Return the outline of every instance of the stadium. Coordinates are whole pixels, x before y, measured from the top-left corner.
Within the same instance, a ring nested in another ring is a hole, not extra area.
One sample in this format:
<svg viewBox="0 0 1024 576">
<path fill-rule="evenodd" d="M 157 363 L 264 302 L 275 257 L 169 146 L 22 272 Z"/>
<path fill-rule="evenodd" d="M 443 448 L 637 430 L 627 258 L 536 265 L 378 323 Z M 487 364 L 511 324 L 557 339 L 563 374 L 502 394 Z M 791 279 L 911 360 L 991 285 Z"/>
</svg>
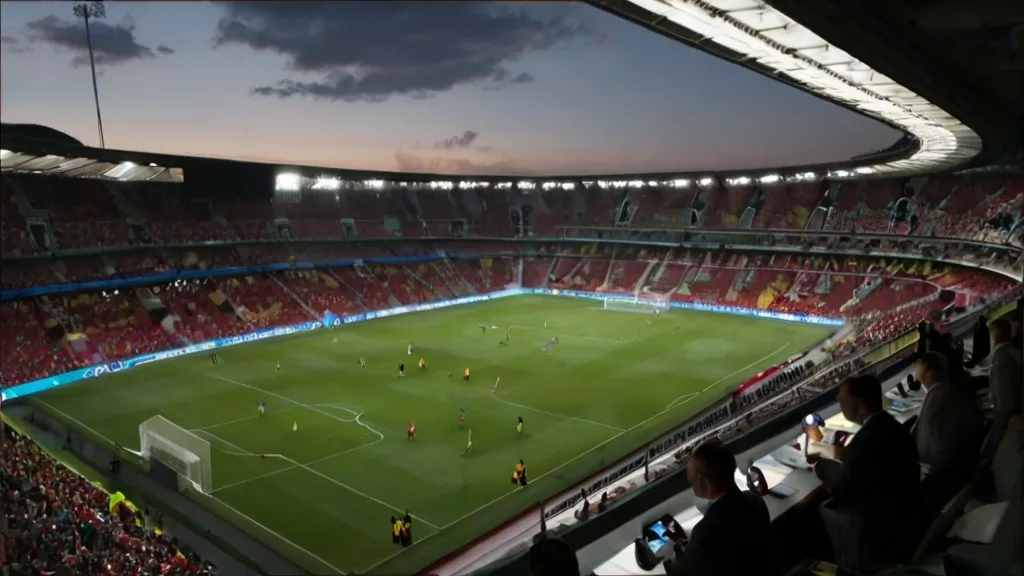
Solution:
<svg viewBox="0 0 1024 576">
<path fill-rule="evenodd" d="M 912 371 L 928 323 L 947 335 L 961 358 L 982 359 L 969 341 L 980 317 L 1011 319 L 1019 339 L 1024 258 L 1024 177 L 1022 173 L 1019 78 L 980 80 L 975 35 L 937 42 L 927 31 L 905 31 L 893 42 L 874 40 L 897 28 L 904 8 L 789 2 L 675 2 L 593 1 L 598 8 L 882 121 L 905 134 L 893 147 L 829 165 L 769 167 L 758 171 L 532 177 L 464 177 L 275 165 L 88 147 L 55 129 L 5 123 L 0 142 L 4 210 L 0 231 L 4 477 L 26 477 L 18 462 L 39 458 L 76 492 L 60 494 L 80 518 L 120 518 L 133 542 L 118 554 L 119 567 L 166 564 L 181 573 L 324 574 L 524 574 L 537 533 L 552 533 L 575 550 L 583 574 L 646 573 L 632 558 L 638 527 L 666 513 L 699 520 L 685 468 L 695 447 L 719 438 L 746 464 L 765 469 L 772 487 L 814 474 L 784 461 L 807 413 L 836 415 L 839 384 L 853 374 L 875 373 L 890 389 Z M 1020 569 L 1020 476 L 1017 472 L 995 543 L 1017 540 L 1017 557 L 1000 561 L 999 569 Z M 934 564 L 955 547 L 922 537 L 918 553 L 904 565 Z M 38 543 L 5 530 L 5 564 L 12 567 Z M 980 473 L 1020 465 L 1020 443 L 977 465 Z M 412 545 L 395 548 L 387 521 L 405 516 L 414 528 Z M 787 543 L 787 569 L 816 554 Z M 959 561 L 999 556 L 990 549 Z"/>
</svg>

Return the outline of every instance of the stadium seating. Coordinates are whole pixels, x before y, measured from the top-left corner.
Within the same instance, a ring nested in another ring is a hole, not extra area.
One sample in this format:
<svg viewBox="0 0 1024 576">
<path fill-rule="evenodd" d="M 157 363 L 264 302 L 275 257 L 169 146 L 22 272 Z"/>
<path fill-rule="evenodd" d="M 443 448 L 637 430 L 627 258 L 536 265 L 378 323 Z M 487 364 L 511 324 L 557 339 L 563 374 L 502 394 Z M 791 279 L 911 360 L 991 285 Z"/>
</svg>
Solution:
<svg viewBox="0 0 1024 576">
<path fill-rule="evenodd" d="M 114 293 L 71 294 L 0 304 L 4 346 L 11 351 L 0 368 L 6 386 L 78 367 L 268 327 L 295 324 L 322 317 L 328 310 L 338 316 L 494 291 L 511 283 L 513 264 L 510 258 L 473 258 L 416 264 L 360 265 L 187 281 Z M 951 289 L 973 298 L 1003 294 L 1015 286 L 1003 277 L 966 269 L 909 265 L 866 256 L 841 262 L 833 258 L 715 252 L 605 249 L 590 245 L 573 249 L 553 247 L 523 263 L 524 287 L 580 289 L 612 293 L 669 296 L 672 300 L 833 317 L 871 318 L 864 341 L 874 341 L 910 326 L 933 309 L 939 288 Z M 46 261 L 28 261 L 4 266 L 4 288 L 137 274 L 165 269 L 213 269 L 294 259 L 320 261 L 337 259 L 338 254 L 327 245 L 208 248 Z M 415 254 L 419 249 L 395 246 L 388 249 L 370 248 L 368 256 Z"/>
<path fill-rule="evenodd" d="M 1024 202 L 1024 178 L 1018 175 L 963 178 L 948 176 L 932 178 L 915 188 L 898 180 L 871 180 L 834 183 L 783 183 L 767 186 L 715 184 L 711 187 L 682 189 L 650 187 L 640 190 L 615 188 L 557 189 L 510 194 L 505 190 L 475 189 L 441 190 L 399 188 L 365 192 L 318 191 L 264 199 L 214 199 L 169 183 L 123 183 L 41 176 L 5 175 L 3 180 L 4 214 L 0 224 L 0 250 L 4 254 L 26 254 L 50 248 L 62 250 L 145 244 L 175 244 L 238 240 L 367 238 L 449 236 L 451 221 L 464 222 L 467 235 L 497 237 L 554 235 L 560 226 L 682 227 L 714 229 L 819 229 L 879 233 L 947 236 L 1001 242 L 1020 219 Z M 30 236 L 28 222 L 35 222 L 35 240 Z M 523 219 L 518 230 L 512 215 Z M 810 218 L 816 211 L 826 217 Z"/>
<path fill-rule="evenodd" d="M 0 425 L 4 437 L 0 449 L 5 523 L 5 574 L 9 568 L 12 574 L 153 574 L 206 575 L 212 573 L 196 555 L 184 551 L 184 546 L 174 538 L 162 533 L 159 523 L 121 502 L 111 508 L 109 495 L 55 460 L 38 446 L 9 427 Z"/>
</svg>

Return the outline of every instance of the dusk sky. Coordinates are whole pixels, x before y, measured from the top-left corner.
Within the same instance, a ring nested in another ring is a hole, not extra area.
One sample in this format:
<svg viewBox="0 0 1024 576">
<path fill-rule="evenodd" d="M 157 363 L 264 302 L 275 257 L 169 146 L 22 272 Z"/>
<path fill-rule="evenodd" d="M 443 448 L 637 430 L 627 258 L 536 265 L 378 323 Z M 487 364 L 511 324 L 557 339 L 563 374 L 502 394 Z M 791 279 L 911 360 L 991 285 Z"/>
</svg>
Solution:
<svg viewBox="0 0 1024 576">
<path fill-rule="evenodd" d="M 746 168 L 836 161 L 891 145 L 900 134 L 878 123 L 645 30 L 582 3 L 304 2 L 212 3 L 109 2 L 106 18 L 91 23 L 106 141 L 111 148 L 345 168 L 472 174 L 588 174 Z M 67 133 L 89 145 L 99 145 L 83 25 L 73 17 L 71 2 L 1 2 L 0 11 L 1 56 L 0 113 L 3 122 L 43 124 Z"/>
</svg>

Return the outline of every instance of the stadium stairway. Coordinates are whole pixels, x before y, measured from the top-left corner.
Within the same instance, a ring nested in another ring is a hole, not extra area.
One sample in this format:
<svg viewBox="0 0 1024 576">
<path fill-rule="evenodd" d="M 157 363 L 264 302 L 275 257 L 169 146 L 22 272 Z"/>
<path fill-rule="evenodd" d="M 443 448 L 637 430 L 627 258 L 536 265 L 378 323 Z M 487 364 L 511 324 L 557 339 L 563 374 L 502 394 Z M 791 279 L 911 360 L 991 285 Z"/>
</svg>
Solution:
<svg viewBox="0 0 1024 576">
<path fill-rule="evenodd" d="M 343 279 L 332 270 L 323 270 L 321 273 L 326 275 L 340 286 L 346 289 L 362 307 L 369 309 L 367 302 L 362 297 L 362 295 Z"/>
<path fill-rule="evenodd" d="M 420 274 L 429 274 L 429 269 L 425 266 L 421 266 L 419 271 L 414 271 L 411 266 L 403 266 L 404 273 L 410 278 L 422 285 L 424 289 L 436 299 L 452 298 L 451 292 L 446 288 L 439 290 L 436 283 L 432 283 L 425 278 Z"/>
</svg>

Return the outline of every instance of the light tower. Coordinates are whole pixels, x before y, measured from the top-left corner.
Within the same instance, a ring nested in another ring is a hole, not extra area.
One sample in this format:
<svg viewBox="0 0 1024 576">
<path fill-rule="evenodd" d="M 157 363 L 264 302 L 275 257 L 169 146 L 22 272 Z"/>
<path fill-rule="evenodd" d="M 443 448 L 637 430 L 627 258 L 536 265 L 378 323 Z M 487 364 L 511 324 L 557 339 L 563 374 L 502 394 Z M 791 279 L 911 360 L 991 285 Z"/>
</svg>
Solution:
<svg viewBox="0 0 1024 576">
<path fill-rule="evenodd" d="M 101 19 L 105 17 L 105 8 L 102 1 L 96 1 L 89 3 L 76 4 L 73 8 L 74 15 L 84 21 L 91 71 L 92 83 L 97 120 L 100 145 L 101 148 L 105 148 L 105 143 L 102 119 L 99 100 L 95 65 L 91 40 L 90 25 L 89 26 L 90 19 Z"/>
</svg>

